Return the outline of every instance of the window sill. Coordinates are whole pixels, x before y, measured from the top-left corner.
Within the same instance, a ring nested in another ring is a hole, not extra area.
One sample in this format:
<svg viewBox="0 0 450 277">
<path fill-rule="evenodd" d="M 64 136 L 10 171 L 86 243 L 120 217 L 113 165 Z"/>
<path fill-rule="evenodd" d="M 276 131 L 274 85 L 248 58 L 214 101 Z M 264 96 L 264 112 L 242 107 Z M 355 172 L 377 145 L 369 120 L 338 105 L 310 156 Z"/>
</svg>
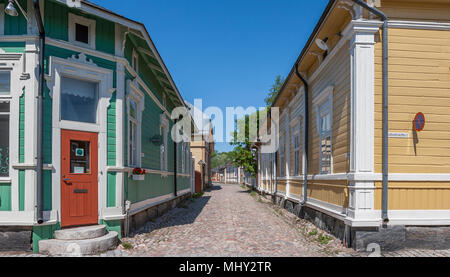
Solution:
<svg viewBox="0 0 450 277">
<path fill-rule="evenodd" d="M 0 177 L 0 184 L 7 184 L 11 183 L 11 178 L 7 177 Z"/>
</svg>

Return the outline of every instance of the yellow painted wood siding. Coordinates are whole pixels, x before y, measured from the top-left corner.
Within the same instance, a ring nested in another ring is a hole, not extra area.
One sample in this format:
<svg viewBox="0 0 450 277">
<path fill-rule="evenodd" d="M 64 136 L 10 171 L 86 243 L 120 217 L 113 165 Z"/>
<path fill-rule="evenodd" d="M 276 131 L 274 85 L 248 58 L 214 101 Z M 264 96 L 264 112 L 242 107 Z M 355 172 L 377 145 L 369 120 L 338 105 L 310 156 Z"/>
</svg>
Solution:
<svg viewBox="0 0 450 277">
<path fill-rule="evenodd" d="M 282 192 L 280 193 L 286 194 L 286 183 L 287 185 L 286 181 L 282 181 L 278 180 L 277 185 L 277 192 Z"/>
<path fill-rule="evenodd" d="M 309 181 L 308 184 L 308 197 L 318 200 L 336 205 L 343 207 L 348 207 L 349 200 L 348 185 L 347 181 L 325 181 L 327 182 L 321 181 Z"/>
<path fill-rule="evenodd" d="M 299 180 L 300 181 L 294 180 L 296 181 L 292 180 L 288 183 L 290 183 L 290 194 L 297 196 L 301 196 L 303 195 L 302 191 L 303 187 L 303 181 Z"/>
<path fill-rule="evenodd" d="M 350 75 L 350 57 L 349 42 L 341 48 L 341 49 L 316 80 L 310 85 L 311 89 L 310 91 L 311 95 L 309 99 L 310 112 L 309 155 L 309 174 L 319 174 L 319 137 L 316 121 L 317 123 L 316 111 L 318 107 L 314 106 L 312 100 L 329 86 L 334 86 L 333 105 L 333 136 L 332 140 L 333 144 L 332 152 L 333 158 L 333 173 L 347 173 L 349 170 L 349 161 L 346 154 L 350 152 L 350 87 L 351 82 Z"/>
<path fill-rule="evenodd" d="M 389 96 L 390 132 L 409 133 L 410 138 L 406 139 L 396 138 L 390 138 L 389 159 L 391 173 L 450 173 L 450 31 L 399 29 L 390 29 L 389 33 L 390 43 L 390 64 L 389 71 L 390 77 Z M 382 94 L 381 43 L 376 44 L 376 86 L 375 109 L 375 172 L 381 172 L 382 162 Z M 413 123 L 414 117 L 419 112 L 424 112 L 427 122 L 424 130 L 418 133 L 414 131 Z"/>
<path fill-rule="evenodd" d="M 450 182 L 390 182 L 389 187 L 389 201 L 388 199 L 389 210 L 446 210 L 450 209 Z M 382 183 L 376 183 L 375 198 L 375 210 L 381 210 L 382 200 Z"/>
</svg>

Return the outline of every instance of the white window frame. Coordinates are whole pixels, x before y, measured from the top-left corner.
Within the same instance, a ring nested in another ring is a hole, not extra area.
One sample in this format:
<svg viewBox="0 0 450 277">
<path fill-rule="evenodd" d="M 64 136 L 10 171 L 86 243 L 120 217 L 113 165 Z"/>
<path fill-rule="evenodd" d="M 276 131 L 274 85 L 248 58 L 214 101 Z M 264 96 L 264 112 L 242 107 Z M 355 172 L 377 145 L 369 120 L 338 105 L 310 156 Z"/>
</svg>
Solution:
<svg viewBox="0 0 450 277">
<path fill-rule="evenodd" d="M 96 20 L 90 19 L 70 13 L 69 14 L 69 42 L 72 44 L 83 47 L 90 48 L 95 50 L 96 48 Z M 88 27 L 88 31 L 89 43 L 84 43 L 76 40 L 76 24 L 80 24 Z"/>
<path fill-rule="evenodd" d="M 169 125 L 169 121 L 165 113 L 162 113 L 160 119 L 160 134 L 162 138 L 162 142 L 160 148 L 160 170 L 163 172 L 168 172 L 168 143 Z M 164 148 L 164 154 L 163 152 L 162 148 L 163 150 Z"/>
<path fill-rule="evenodd" d="M 128 165 L 134 167 L 141 167 L 142 163 L 141 159 L 142 157 L 142 114 L 144 110 L 145 106 L 145 96 L 143 92 L 139 89 L 139 85 L 135 82 L 128 80 L 128 89 L 129 93 L 126 99 L 127 109 L 127 126 L 128 124 L 127 133 L 128 143 L 127 147 L 128 151 Z M 136 145 L 133 145 L 135 142 L 130 140 L 131 134 L 130 122 L 136 125 Z M 135 101 L 136 107 L 136 118 L 132 118 L 130 111 L 131 100 Z M 136 155 L 137 161 L 133 163 L 133 157 L 131 151 L 130 152 L 131 147 L 136 150 Z"/>
<path fill-rule="evenodd" d="M 325 89 L 314 99 L 313 103 L 316 107 L 317 130 L 319 137 L 319 143 L 318 147 L 319 153 L 319 169 L 320 175 L 329 175 L 334 173 L 333 164 L 333 125 L 334 121 L 333 116 L 333 97 L 334 87 L 330 86 Z M 330 171 L 328 172 L 323 170 L 323 151 L 322 143 L 323 139 L 329 137 L 330 137 L 331 150 L 330 157 Z M 322 130 L 322 121 L 321 119 L 329 114 L 331 120 L 330 124 L 330 130 Z"/>
<path fill-rule="evenodd" d="M 11 92 L 13 88 L 12 79 L 12 75 L 13 73 L 11 69 L 0 69 L 0 73 L 2 73 L 6 72 L 10 74 L 10 91 L 8 95 L 0 95 L 0 103 L 7 103 L 9 106 L 9 112 L 0 112 L 0 115 L 6 115 L 8 116 L 9 126 L 9 133 L 8 142 L 9 146 L 8 153 L 9 153 L 8 157 L 9 165 L 8 172 L 8 176 L 0 176 L 0 181 L 2 180 L 9 181 L 11 178 L 13 172 L 12 171 L 12 155 L 11 155 L 13 150 L 12 147 L 12 131 L 13 126 L 12 121 L 13 107 L 12 103 L 13 97 Z"/>
<path fill-rule="evenodd" d="M 280 170 L 280 177 L 286 177 L 286 154 L 285 156 L 286 143 L 285 139 L 283 135 L 281 135 L 280 138 L 279 156 Z"/>
<path fill-rule="evenodd" d="M 293 172 L 293 176 L 299 176 L 302 174 L 302 170 L 300 166 L 301 154 L 301 143 L 302 139 L 301 138 L 302 132 L 300 128 L 300 122 L 301 122 L 300 118 L 298 118 L 292 122 L 291 125 L 292 152 L 292 154 L 294 157 Z M 298 137 L 298 144 L 296 147 L 296 137 Z M 298 151 L 298 157 L 295 156 Z"/>
<path fill-rule="evenodd" d="M 107 168 L 107 161 L 106 156 L 101 153 L 107 153 L 107 110 L 110 104 L 111 97 L 115 90 L 113 83 L 114 73 L 112 70 L 104 68 L 98 66 L 82 52 L 67 59 L 51 56 L 49 59 L 49 75 L 45 76 L 52 100 L 52 137 L 53 149 L 61 149 L 61 130 L 69 130 L 98 133 L 98 167 L 99 171 L 103 168 Z M 67 77 L 94 82 L 98 82 L 99 96 L 97 111 L 98 120 L 97 124 L 68 121 L 61 121 L 60 118 L 61 113 L 60 109 L 61 89 L 61 77 Z M 61 151 L 52 151 L 52 165 L 54 169 L 52 176 L 52 194 L 53 212 L 60 215 L 61 207 Z M 99 197 L 98 210 L 99 214 L 102 214 L 106 208 L 106 199 Z M 107 174 L 99 174 L 99 184 L 107 184 Z M 98 196 L 106 194 L 106 186 L 99 186 Z"/>
</svg>

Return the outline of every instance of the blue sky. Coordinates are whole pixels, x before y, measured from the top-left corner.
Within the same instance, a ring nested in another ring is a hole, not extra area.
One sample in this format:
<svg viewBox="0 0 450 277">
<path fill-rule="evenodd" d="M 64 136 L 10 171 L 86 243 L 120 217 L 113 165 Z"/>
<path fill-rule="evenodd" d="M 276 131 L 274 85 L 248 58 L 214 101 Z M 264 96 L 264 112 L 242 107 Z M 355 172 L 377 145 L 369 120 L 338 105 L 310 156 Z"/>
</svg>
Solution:
<svg viewBox="0 0 450 277">
<path fill-rule="evenodd" d="M 195 98 L 203 98 L 203 107 L 216 106 L 222 108 L 238 106 L 264 106 L 264 100 L 277 75 L 287 76 L 329 0 L 164 0 L 119 0 L 93 0 L 93 2 L 120 14 L 145 24 L 158 50 L 170 72 L 182 96 L 192 104 Z M 226 143 L 216 144 L 217 151 L 228 151 L 232 148 Z"/>
</svg>

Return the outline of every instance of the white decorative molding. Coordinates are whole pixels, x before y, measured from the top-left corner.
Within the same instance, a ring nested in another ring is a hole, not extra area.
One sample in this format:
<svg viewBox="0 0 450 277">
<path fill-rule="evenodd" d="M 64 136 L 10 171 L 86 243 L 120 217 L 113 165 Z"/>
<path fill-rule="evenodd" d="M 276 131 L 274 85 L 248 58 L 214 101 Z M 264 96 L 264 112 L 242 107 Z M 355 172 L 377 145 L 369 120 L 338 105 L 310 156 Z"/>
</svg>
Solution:
<svg viewBox="0 0 450 277">
<path fill-rule="evenodd" d="M 361 6 L 355 4 L 353 1 L 349 0 L 340 0 L 338 4 L 338 8 L 341 8 L 347 10 L 351 15 L 353 19 L 358 19 L 362 18 L 363 14 L 363 10 Z"/>
<path fill-rule="evenodd" d="M 388 25 L 389 28 L 409 29 L 413 29 L 434 30 L 443 30 L 447 31 L 450 30 L 450 23 L 446 22 L 441 22 L 423 21 L 419 21 L 399 20 L 389 20 Z"/>
<path fill-rule="evenodd" d="M 97 66 L 92 60 L 87 58 L 86 54 L 82 53 L 81 53 L 77 55 L 75 54 L 71 56 L 73 57 L 68 58 L 68 60 L 73 62 L 80 63 L 92 66 Z"/>
<path fill-rule="evenodd" d="M 107 107 L 110 101 L 110 92 L 113 87 L 113 71 L 111 70 L 99 67 L 86 60 L 85 55 L 80 54 L 78 58 L 73 57 L 66 59 L 51 56 L 49 60 L 49 75 L 47 78 L 47 85 L 53 98 L 52 113 L 52 137 L 53 149 L 61 149 L 61 129 L 91 132 L 98 133 L 98 158 L 99 184 L 107 184 L 107 175 L 103 174 L 107 165 L 106 157 L 107 149 Z M 97 113 L 97 123 L 93 124 L 60 120 L 61 108 L 60 103 L 61 77 L 69 77 L 98 83 L 99 99 Z M 52 176 L 52 200 L 53 208 L 57 211 L 60 217 L 61 205 L 61 190 L 60 186 L 61 182 L 61 155 L 60 151 L 52 151 L 52 158 L 54 169 Z M 99 215 L 106 207 L 106 185 L 99 185 L 98 198 Z M 77 60 L 75 63 L 73 58 Z"/>
</svg>

